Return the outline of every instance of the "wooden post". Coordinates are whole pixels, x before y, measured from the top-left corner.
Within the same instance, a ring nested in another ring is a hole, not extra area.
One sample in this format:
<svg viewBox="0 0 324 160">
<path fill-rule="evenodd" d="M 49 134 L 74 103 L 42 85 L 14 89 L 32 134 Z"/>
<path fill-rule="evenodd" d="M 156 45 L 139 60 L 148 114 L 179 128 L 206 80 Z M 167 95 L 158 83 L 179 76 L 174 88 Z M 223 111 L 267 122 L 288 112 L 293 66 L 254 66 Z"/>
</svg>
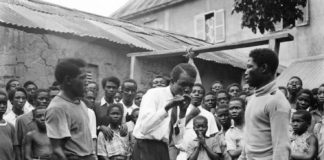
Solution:
<svg viewBox="0 0 324 160">
<path fill-rule="evenodd" d="M 270 39 L 269 42 L 269 48 L 276 52 L 279 57 L 280 42 L 276 39 Z"/>
</svg>

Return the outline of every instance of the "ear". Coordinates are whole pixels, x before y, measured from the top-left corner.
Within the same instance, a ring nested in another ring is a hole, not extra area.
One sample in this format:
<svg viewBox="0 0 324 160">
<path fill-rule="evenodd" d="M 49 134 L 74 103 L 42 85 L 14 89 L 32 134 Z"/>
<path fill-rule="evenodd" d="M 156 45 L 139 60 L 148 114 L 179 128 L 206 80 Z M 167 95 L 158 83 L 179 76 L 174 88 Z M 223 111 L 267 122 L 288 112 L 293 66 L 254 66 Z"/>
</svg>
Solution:
<svg viewBox="0 0 324 160">
<path fill-rule="evenodd" d="M 269 68 L 267 64 L 262 64 L 260 68 L 261 72 L 263 73 L 267 73 L 269 70 Z"/>
</svg>

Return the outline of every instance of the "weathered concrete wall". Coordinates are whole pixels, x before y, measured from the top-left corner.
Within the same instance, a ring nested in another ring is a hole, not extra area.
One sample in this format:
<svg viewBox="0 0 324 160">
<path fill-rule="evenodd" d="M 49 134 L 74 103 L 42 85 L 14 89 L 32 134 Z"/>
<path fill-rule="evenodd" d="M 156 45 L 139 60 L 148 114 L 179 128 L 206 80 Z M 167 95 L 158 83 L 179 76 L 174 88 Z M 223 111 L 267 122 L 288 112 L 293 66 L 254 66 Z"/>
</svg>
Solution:
<svg viewBox="0 0 324 160">
<path fill-rule="evenodd" d="M 172 7 L 138 17 L 129 20 L 137 23 L 142 24 L 145 19 L 150 18 L 155 18 L 162 25 L 164 29 L 175 32 L 191 36 L 194 36 L 194 17 L 199 14 L 214 10 L 225 9 L 226 37 L 225 42 L 231 42 L 263 36 L 260 34 L 253 34 L 251 30 L 247 28 L 241 28 L 241 15 L 237 14 L 231 14 L 233 6 L 233 0 L 192 0 Z M 295 40 L 291 42 L 283 43 L 280 49 L 280 60 L 285 64 L 290 64 L 295 59 L 301 58 L 309 56 L 319 55 L 324 53 L 324 45 L 322 45 L 324 32 L 322 28 L 324 21 L 324 12 L 322 8 L 324 4 L 324 0 L 309 0 L 310 8 L 310 21 L 309 25 L 296 27 L 292 29 L 281 31 L 291 33 L 295 38 Z M 243 50 L 243 52 L 247 52 L 250 50 Z"/>
<path fill-rule="evenodd" d="M 87 61 L 87 63 L 99 66 L 98 67 L 98 78 L 97 82 L 100 84 L 102 78 L 104 77 L 113 75 L 123 80 L 129 77 L 130 60 L 125 54 L 131 52 L 127 46 L 120 46 L 101 40 L 81 38 L 69 35 L 57 34 L 35 30 L 31 30 L 16 28 L 11 28 L 7 26 L 0 26 L 0 81 L 5 84 L 10 78 L 17 77 L 21 83 L 30 80 L 34 81 L 41 87 L 48 87 L 54 80 L 54 68 L 59 59 L 69 57 L 81 58 Z"/>
</svg>

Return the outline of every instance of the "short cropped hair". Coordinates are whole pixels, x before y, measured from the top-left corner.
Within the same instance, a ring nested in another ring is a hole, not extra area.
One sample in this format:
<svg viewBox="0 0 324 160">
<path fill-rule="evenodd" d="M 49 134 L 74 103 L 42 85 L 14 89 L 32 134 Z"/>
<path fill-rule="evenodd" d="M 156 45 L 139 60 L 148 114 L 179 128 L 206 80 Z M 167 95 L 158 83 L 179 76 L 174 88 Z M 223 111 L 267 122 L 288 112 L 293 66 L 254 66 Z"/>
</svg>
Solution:
<svg viewBox="0 0 324 160">
<path fill-rule="evenodd" d="M 311 124 L 312 118 L 311 113 L 307 111 L 303 110 L 297 110 L 297 111 L 293 113 L 293 115 L 298 114 L 298 115 L 302 115 L 302 118 L 309 124 Z"/>
<path fill-rule="evenodd" d="M 196 83 L 192 86 L 195 87 L 195 86 L 200 87 L 203 91 L 203 96 L 205 96 L 205 89 L 203 85 L 199 83 Z"/>
<path fill-rule="evenodd" d="M 115 84 L 117 87 L 118 89 L 120 85 L 120 81 L 117 77 L 113 76 L 111 76 L 109 77 L 103 78 L 101 82 L 102 83 L 102 87 L 105 88 L 107 82 L 111 82 Z"/>
<path fill-rule="evenodd" d="M 55 90 L 60 91 L 59 87 L 55 86 L 50 86 L 48 90 L 50 91 Z"/>
<path fill-rule="evenodd" d="M 308 89 L 302 89 L 297 93 L 296 97 L 298 98 L 301 94 L 308 94 L 310 97 L 310 105 L 312 108 L 315 101 L 315 99 L 314 99 L 312 91 Z"/>
<path fill-rule="evenodd" d="M 201 115 L 196 116 L 193 120 L 193 123 L 195 123 L 195 121 L 200 120 L 204 120 L 208 125 L 208 119 L 205 117 Z"/>
<path fill-rule="evenodd" d="M 26 81 L 23 86 L 26 90 L 27 88 L 27 86 L 32 85 L 34 85 L 36 88 L 37 90 L 38 86 L 36 85 L 37 84 L 32 81 Z"/>
<path fill-rule="evenodd" d="M 8 99 L 8 95 L 7 94 L 4 90 L 0 89 L 0 95 L 6 96 L 4 97 L 7 99 Z"/>
<path fill-rule="evenodd" d="M 230 96 L 227 91 L 223 90 L 221 90 L 215 94 L 216 98 L 217 98 L 219 94 L 223 93 L 228 97 L 226 98 L 230 99 Z"/>
<path fill-rule="evenodd" d="M 245 102 L 242 98 L 236 97 L 234 97 L 230 99 L 229 102 L 229 103 L 233 101 L 239 101 L 242 105 L 243 110 L 245 110 Z"/>
<path fill-rule="evenodd" d="M 123 82 L 121 86 L 121 90 L 125 89 L 124 88 L 125 83 L 132 83 L 136 86 L 135 87 L 137 91 L 137 82 L 133 79 L 128 79 L 124 81 Z"/>
<path fill-rule="evenodd" d="M 16 88 L 16 90 L 13 90 L 9 91 L 8 96 L 9 101 L 13 101 L 14 97 L 17 91 L 18 92 L 19 91 L 24 93 L 27 99 L 28 97 L 27 91 L 23 88 L 21 87 L 17 87 L 19 88 Z"/>
<path fill-rule="evenodd" d="M 6 84 L 6 91 L 8 92 L 10 88 L 10 84 L 15 81 L 20 82 L 16 79 L 10 79 Z"/>
<path fill-rule="evenodd" d="M 269 71 L 273 74 L 275 74 L 278 67 L 279 63 L 278 55 L 272 50 L 267 48 L 263 48 L 259 49 L 255 49 L 250 52 L 249 57 L 253 58 L 253 61 L 259 66 L 261 66 L 265 64 L 268 66 Z"/>
<path fill-rule="evenodd" d="M 228 104 L 222 104 L 216 107 L 216 114 L 220 109 L 224 109 L 229 110 L 229 108 Z"/>
<path fill-rule="evenodd" d="M 230 84 L 227 88 L 227 92 L 229 92 L 230 88 L 234 86 L 236 86 L 240 89 L 238 90 L 242 90 L 241 87 L 241 85 L 237 83 L 234 83 Z"/>
<path fill-rule="evenodd" d="M 170 74 L 171 80 L 172 82 L 176 82 L 179 78 L 181 73 L 185 73 L 189 75 L 191 77 L 197 78 L 196 77 L 197 73 L 194 67 L 191 65 L 187 63 L 181 63 L 177 65 L 172 69 L 172 70 Z"/>
<path fill-rule="evenodd" d="M 56 81 L 60 84 L 62 84 L 64 82 L 64 78 L 67 76 L 75 77 L 79 75 L 81 72 L 80 68 L 86 67 L 87 65 L 85 61 L 81 59 L 71 58 L 68 58 L 64 59 L 58 63 L 55 69 L 55 75 Z"/>
<path fill-rule="evenodd" d="M 35 94 L 35 98 L 34 96 L 35 99 L 33 100 L 36 100 L 40 93 L 45 92 L 49 94 L 49 90 L 48 89 L 40 88 L 39 90 L 38 88 Z"/>
<path fill-rule="evenodd" d="M 301 78 L 297 76 L 293 76 L 288 80 L 290 81 L 292 79 L 296 79 L 300 81 L 301 82 L 301 86 L 303 86 L 303 82 Z M 289 83 L 289 82 L 288 81 L 288 83 Z"/>
<path fill-rule="evenodd" d="M 204 95 L 206 96 L 211 95 L 215 97 L 216 96 L 214 92 L 208 92 Z"/>
</svg>

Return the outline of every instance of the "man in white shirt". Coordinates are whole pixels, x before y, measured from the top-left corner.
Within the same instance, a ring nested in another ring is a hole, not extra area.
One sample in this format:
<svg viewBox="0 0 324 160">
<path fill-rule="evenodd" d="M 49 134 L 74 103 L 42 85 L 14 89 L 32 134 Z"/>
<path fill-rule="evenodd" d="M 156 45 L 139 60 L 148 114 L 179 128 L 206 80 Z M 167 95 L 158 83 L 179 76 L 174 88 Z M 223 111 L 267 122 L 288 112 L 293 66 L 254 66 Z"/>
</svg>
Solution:
<svg viewBox="0 0 324 160">
<path fill-rule="evenodd" d="M 203 86 L 200 84 L 195 84 L 192 89 L 192 91 L 190 95 L 191 97 L 191 103 L 188 108 L 186 114 L 186 122 L 184 135 L 182 140 L 180 144 L 175 146 L 180 150 L 179 156 L 178 154 L 177 160 L 187 160 L 188 158 L 186 151 L 187 151 L 188 145 L 192 141 L 197 138 L 197 136 L 193 128 L 193 119 L 198 116 L 204 116 L 208 121 L 208 128 L 206 134 L 207 138 L 213 136 L 219 131 L 214 117 L 212 113 L 208 111 L 201 106 L 202 102 L 202 100 L 205 94 L 205 90 Z"/>
<path fill-rule="evenodd" d="M 173 68 L 171 72 L 171 81 L 170 86 L 150 89 L 143 97 L 138 119 L 133 132 L 134 136 L 137 140 L 134 147 L 133 156 L 133 160 L 169 160 L 168 142 L 173 140 L 176 145 L 181 140 L 184 130 L 186 110 L 190 102 L 190 97 L 184 94 L 190 93 L 195 81 L 197 73 L 195 69 L 192 65 L 185 63 L 181 63 Z"/>
<path fill-rule="evenodd" d="M 134 102 L 134 100 L 136 93 L 137 89 L 137 85 L 136 81 L 132 79 L 124 80 L 121 86 L 121 90 L 123 97 L 121 101 L 120 102 L 123 106 L 124 110 L 124 114 L 122 120 L 123 123 L 125 123 L 131 120 L 131 116 L 130 118 L 132 112 L 135 108 L 139 108 L 138 107 Z"/>
</svg>

